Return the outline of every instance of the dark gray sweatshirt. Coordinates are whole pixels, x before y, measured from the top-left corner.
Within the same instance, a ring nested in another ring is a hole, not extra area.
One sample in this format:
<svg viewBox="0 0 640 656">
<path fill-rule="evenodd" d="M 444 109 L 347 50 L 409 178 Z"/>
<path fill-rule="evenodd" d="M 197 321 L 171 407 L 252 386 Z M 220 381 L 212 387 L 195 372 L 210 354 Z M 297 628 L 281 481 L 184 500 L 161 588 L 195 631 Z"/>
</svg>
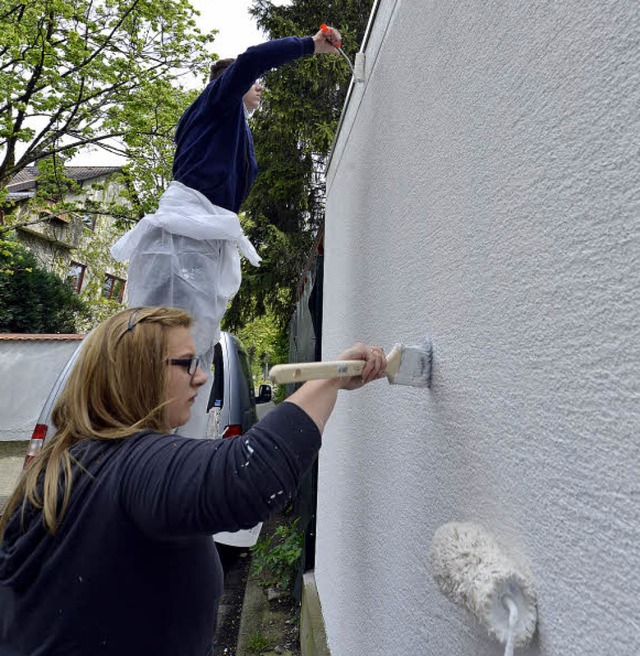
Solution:
<svg viewBox="0 0 640 656">
<path fill-rule="evenodd" d="M 320 446 L 320 434 L 314 422 L 296 405 L 284 402 L 243 436 L 226 440 L 199 440 L 147 432 L 120 441 L 87 441 L 72 447 L 73 454 L 91 474 L 75 468 L 71 502 L 55 537 L 43 528 L 41 512 L 33 509 L 24 516 L 25 526 L 21 529 L 19 509 L 10 520 L 0 551 L 0 656 L 204 656 L 211 653 L 222 581 L 222 569 L 211 534 L 248 528 L 280 509 L 295 492 L 301 478 L 314 459 Z"/>
</svg>

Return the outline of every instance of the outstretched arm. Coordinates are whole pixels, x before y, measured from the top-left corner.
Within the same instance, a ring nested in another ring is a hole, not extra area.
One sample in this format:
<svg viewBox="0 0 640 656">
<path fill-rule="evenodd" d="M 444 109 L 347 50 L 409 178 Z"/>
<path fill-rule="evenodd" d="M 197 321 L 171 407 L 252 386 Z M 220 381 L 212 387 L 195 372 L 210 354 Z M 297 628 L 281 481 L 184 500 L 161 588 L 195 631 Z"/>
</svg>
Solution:
<svg viewBox="0 0 640 656">
<path fill-rule="evenodd" d="M 160 537 L 212 533 L 250 527 L 283 506 L 295 492 L 302 476 L 311 465 L 320 447 L 320 434 L 334 407 L 339 389 L 355 389 L 384 375 L 386 360 L 381 349 L 357 343 L 340 356 L 344 359 L 361 359 L 367 361 L 362 376 L 332 380 L 318 380 L 308 382 L 243 435 L 225 440 L 197 440 L 175 436 L 152 434 L 132 438 L 124 444 L 130 450 L 119 472 L 119 501 L 132 521 L 147 534 Z"/>
<path fill-rule="evenodd" d="M 327 28 L 326 32 L 320 30 L 312 37 L 288 37 L 274 40 L 249 48 L 237 58 L 235 62 L 225 71 L 216 87 L 216 97 L 228 100 L 242 98 L 256 80 L 266 72 L 308 54 L 329 54 L 340 55 L 334 44 L 340 43 L 341 36 L 339 32 L 333 28 Z"/>
<path fill-rule="evenodd" d="M 286 401 L 297 405 L 304 410 L 316 424 L 321 434 L 333 410 L 340 389 L 356 389 L 372 381 L 385 376 L 386 360 L 382 348 L 358 343 L 338 356 L 340 360 L 365 360 L 366 364 L 361 376 L 356 377 L 309 381 L 292 394 Z"/>
</svg>

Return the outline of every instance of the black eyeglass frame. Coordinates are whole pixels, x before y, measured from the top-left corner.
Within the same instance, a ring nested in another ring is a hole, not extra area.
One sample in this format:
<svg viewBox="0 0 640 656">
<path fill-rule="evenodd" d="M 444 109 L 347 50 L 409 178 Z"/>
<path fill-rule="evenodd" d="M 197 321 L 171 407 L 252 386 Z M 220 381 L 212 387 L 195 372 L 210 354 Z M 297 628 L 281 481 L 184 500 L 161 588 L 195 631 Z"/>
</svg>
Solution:
<svg viewBox="0 0 640 656">
<path fill-rule="evenodd" d="M 179 358 L 169 359 L 168 364 L 185 367 L 192 380 L 195 375 L 197 371 L 198 367 L 202 367 L 201 357 L 195 356 L 191 358 Z"/>
</svg>

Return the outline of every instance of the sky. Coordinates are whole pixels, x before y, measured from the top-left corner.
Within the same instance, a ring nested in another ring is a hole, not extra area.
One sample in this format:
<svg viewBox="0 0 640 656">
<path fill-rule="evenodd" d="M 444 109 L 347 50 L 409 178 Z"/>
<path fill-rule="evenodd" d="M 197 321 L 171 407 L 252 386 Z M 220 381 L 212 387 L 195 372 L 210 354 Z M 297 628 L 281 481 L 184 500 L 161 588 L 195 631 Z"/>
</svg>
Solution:
<svg viewBox="0 0 640 656">
<path fill-rule="evenodd" d="M 253 17 L 249 15 L 248 11 L 252 4 L 252 0 L 190 0 L 192 5 L 201 15 L 197 22 L 199 29 L 204 33 L 214 29 L 218 30 L 212 49 L 221 58 L 235 57 L 250 46 L 263 42 L 267 38 L 257 27 Z M 70 165 L 85 166 L 94 166 L 103 165 L 112 166 L 124 163 L 123 159 L 100 149 L 96 149 L 79 154 L 70 161 Z M 272 0 L 273 4 L 278 6 L 290 4 L 290 0 Z"/>
<path fill-rule="evenodd" d="M 257 27 L 253 18 L 249 15 L 248 10 L 252 4 L 252 0 L 191 0 L 191 5 L 201 13 L 197 26 L 205 33 L 213 29 L 219 30 L 215 40 L 213 50 L 222 58 L 235 57 L 249 47 L 263 41 L 264 37 Z M 281 1 L 273 4 L 286 4 Z"/>
</svg>

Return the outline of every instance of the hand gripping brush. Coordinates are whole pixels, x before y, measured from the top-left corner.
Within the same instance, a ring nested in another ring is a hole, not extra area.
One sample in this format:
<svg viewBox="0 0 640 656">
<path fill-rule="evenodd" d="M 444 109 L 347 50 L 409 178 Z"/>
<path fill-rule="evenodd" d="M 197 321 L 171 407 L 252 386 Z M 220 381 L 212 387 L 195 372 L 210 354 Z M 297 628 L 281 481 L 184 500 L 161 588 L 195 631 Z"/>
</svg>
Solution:
<svg viewBox="0 0 640 656">
<path fill-rule="evenodd" d="M 442 591 L 450 600 L 466 609 L 492 636 L 505 645 L 505 656 L 513 656 L 514 646 L 526 645 L 534 633 L 537 620 L 536 596 L 532 574 L 508 555 L 491 534 L 478 524 L 451 522 L 438 527 L 432 540 L 430 558 L 433 576 Z"/>
<path fill-rule="evenodd" d="M 414 346 L 396 344 L 387 356 L 386 374 L 390 384 L 406 385 L 416 387 L 431 387 L 432 357 L 432 346 L 428 337 L 422 344 Z M 277 365 L 271 368 L 269 376 L 272 381 L 278 384 L 303 382 L 310 380 L 357 376 L 361 375 L 366 363 L 364 360 L 345 360 L 341 361 L 331 361 L 300 363 Z"/>
</svg>

